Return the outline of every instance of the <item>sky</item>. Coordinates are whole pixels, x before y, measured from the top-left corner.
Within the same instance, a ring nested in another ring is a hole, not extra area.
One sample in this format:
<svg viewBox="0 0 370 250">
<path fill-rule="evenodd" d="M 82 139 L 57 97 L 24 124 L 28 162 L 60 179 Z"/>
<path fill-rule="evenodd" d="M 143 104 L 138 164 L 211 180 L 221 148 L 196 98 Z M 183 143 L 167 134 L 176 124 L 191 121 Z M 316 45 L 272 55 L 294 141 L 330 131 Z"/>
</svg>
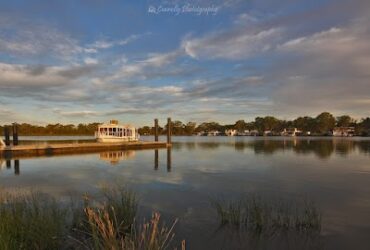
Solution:
<svg viewBox="0 0 370 250">
<path fill-rule="evenodd" d="M 319 1 L 275 0 L 163 0 L 159 1 L 121 0 L 70 0 L 58 1 L 18 0 L 0 1 L 0 124 L 15 122 L 25 122 L 34 124 L 103 122 L 114 119 L 135 124 L 139 126 L 151 124 L 156 117 L 164 124 L 167 117 L 185 122 L 192 121 L 196 122 L 215 121 L 228 125 L 240 119 L 250 121 L 259 116 L 272 115 L 282 119 L 290 119 L 300 116 L 315 116 L 326 110 L 336 115 L 349 114 L 357 119 L 370 115 L 370 0 L 323 0 Z"/>
</svg>

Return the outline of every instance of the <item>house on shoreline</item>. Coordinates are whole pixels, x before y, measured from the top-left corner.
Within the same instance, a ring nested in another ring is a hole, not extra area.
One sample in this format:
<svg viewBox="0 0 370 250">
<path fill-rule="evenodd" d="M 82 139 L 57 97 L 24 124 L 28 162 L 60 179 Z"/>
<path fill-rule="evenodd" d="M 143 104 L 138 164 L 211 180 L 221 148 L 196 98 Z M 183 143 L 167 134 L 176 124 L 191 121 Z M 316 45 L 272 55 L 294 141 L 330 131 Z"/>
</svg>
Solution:
<svg viewBox="0 0 370 250">
<path fill-rule="evenodd" d="M 208 132 L 207 135 L 208 136 L 219 136 L 221 134 L 220 131 L 216 130 L 212 130 Z"/>
<path fill-rule="evenodd" d="M 201 131 L 196 134 L 198 136 L 217 136 L 221 135 L 221 132 L 217 130 L 213 130 L 209 131 Z"/>
<path fill-rule="evenodd" d="M 225 135 L 228 136 L 234 136 L 238 135 L 238 131 L 235 129 L 226 129 L 225 131 Z"/>
<path fill-rule="evenodd" d="M 293 136 L 302 135 L 302 131 L 297 129 L 298 128 L 284 128 L 284 130 L 279 134 L 282 136 Z"/>
<path fill-rule="evenodd" d="M 335 127 L 332 132 L 333 137 L 334 136 L 343 137 L 350 137 L 355 135 L 355 128 L 353 127 Z"/>
</svg>

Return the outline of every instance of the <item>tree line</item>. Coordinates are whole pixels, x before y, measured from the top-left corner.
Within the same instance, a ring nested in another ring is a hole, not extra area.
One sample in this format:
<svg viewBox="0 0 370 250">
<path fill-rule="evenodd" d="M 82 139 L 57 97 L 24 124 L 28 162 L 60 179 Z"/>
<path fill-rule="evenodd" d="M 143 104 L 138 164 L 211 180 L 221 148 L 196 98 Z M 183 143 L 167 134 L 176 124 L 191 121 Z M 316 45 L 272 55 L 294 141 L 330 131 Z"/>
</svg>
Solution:
<svg viewBox="0 0 370 250">
<path fill-rule="evenodd" d="M 247 122 L 243 120 L 239 120 L 232 124 L 221 125 L 217 122 L 203 122 L 198 125 L 194 122 L 190 122 L 184 123 L 178 120 L 172 121 L 171 126 L 173 135 L 193 135 L 202 132 L 207 132 L 215 130 L 219 131 L 223 133 L 228 129 L 234 129 L 240 132 L 247 130 L 254 130 L 261 134 L 265 131 L 279 132 L 286 128 L 296 128 L 304 132 L 311 132 L 312 135 L 325 135 L 335 127 L 354 127 L 357 135 L 370 136 L 370 117 L 364 118 L 357 121 L 348 115 L 344 115 L 335 117 L 329 112 L 324 112 L 315 117 L 306 116 L 297 118 L 293 120 L 282 120 L 272 116 L 256 117 L 253 121 Z M 33 136 L 40 135 L 93 135 L 100 123 L 78 124 L 79 125 L 69 124 L 64 125 L 59 123 L 55 124 L 49 124 L 45 126 L 33 125 L 26 123 L 17 124 L 19 135 L 29 135 Z M 144 126 L 138 129 L 140 135 L 154 135 L 154 126 Z M 163 127 L 159 127 L 159 134 L 165 134 L 167 130 L 167 124 Z M 11 124 L 0 126 L 0 134 L 3 135 L 4 126 L 11 126 Z"/>
<path fill-rule="evenodd" d="M 336 127 L 354 127 L 356 135 L 369 136 L 370 134 L 370 117 L 364 118 L 358 121 L 357 121 L 348 115 L 344 115 L 335 117 L 329 112 L 323 112 L 315 117 L 303 116 L 305 117 L 299 117 L 293 120 L 282 120 L 272 116 L 256 117 L 254 121 L 248 122 L 244 120 L 239 120 L 232 124 L 222 125 L 216 122 L 205 122 L 198 125 L 193 122 L 184 123 L 180 121 L 173 121 L 171 125 L 172 127 L 172 133 L 175 135 L 193 135 L 201 132 L 218 131 L 223 133 L 228 129 L 234 129 L 241 133 L 247 130 L 251 131 L 254 130 L 261 134 L 265 131 L 269 131 L 278 133 L 287 128 L 296 128 L 304 132 L 309 132 L 313 135 L 326 135 Z M 154 127 L 150 126 L 145 126 L 139 129 L 139 133 L 142 135 L 154 135 Z M 161 134 L 166 134 L 166 126 L 158 128 Z"/>
<path fill-rule="evenodd" d="M 33 125 L 26 123 L 17 124 L 18 130 L 19 135 L 37 136 L 44 135 L 42 136 L 65 135 L 93 135 L 97 128 L 100 123 L 78 124 L 77 126 L 73 124 L 68 124 L 64 125 L 59 123 L 55 124 L 49 124 L 45 126 Z M 0 134 L 3 135 L 4 127 L 9 126 L 12 130 L 12 124 L 7 124 L 9 125 L 0 126 Z"/>
</svg>

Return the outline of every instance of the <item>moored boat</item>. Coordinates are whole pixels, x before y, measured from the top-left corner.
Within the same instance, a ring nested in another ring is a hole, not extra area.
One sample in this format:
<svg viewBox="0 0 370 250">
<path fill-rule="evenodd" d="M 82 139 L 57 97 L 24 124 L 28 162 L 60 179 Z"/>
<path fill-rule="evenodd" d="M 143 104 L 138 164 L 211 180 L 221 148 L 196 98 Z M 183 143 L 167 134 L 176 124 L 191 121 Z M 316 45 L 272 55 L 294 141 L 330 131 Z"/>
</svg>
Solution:
<svg viewBox="0 0 370 250">
<path fill-rule="evenodd" d="M 109 124 L 104 124 L 98 125 L 98 129 L 95 133 L 95 138 L 100 142 L 129 142 L 138 141 L 139 139 L 139 135 L 137 130 L 134 126 L 130 125 L 123 125 L 119 124 L 117 120 L 111 120 Z"/>
</svg>

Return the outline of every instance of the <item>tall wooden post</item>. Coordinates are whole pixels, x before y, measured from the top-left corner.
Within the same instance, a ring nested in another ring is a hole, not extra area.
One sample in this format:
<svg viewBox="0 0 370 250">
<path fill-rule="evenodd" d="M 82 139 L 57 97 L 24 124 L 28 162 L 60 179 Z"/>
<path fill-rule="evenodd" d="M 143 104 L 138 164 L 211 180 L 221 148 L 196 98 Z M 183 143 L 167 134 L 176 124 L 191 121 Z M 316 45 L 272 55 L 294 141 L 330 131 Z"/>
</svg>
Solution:
<svg viewBox="0 0 370 250">
<path fill-rule="evenodd" d="M 171 132 L 172 128 L 171 123 L 171 118 L 168 118 L 167 121 L 167 144 L 169 144 L 170 146 L 171 142 L 171 136 L 172 130 Z"/>
<path fill-rule="evenodd" d="M 4 129 L 5 142 L 6 146 L 10 146 L 10 131 L 8 126 L 5 126 Z"/>
<path fill-rule="evenodd" d="M 13 123 L 13 145 L 18 145 L 18 127 L 16 123 Z"/>
<path fill-rule="evenodd" d="M 155 125 L 154 123 L 154 130 L 155 140 L 157 143 L 158 139 L 158 119 L 155 119 L 154 121 Z"/>
</svg>

